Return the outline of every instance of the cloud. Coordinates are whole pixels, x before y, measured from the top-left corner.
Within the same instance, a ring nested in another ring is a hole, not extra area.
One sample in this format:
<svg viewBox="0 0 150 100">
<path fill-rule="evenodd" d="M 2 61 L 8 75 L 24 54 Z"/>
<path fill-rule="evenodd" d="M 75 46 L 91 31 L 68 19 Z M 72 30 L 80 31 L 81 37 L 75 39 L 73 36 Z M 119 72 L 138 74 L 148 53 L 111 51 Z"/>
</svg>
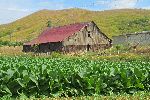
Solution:
<svg viewBox="0 0 150 100">
<path fill-rule="evenodd" d="M 65 7 L 64 8 L 64 3 L 60 1 L 50 1 L 52 2 L 48 1 L 42 1 L 38 3 L 37 4 L 38 7 L 36 8 L 41 9 L 46 9 L 44 8 L 50 9 L 54 9 L 52 10 L 56 9 L 54 10 L 64 9 Z"/>
<path fill-rule="evenodd" d="M 112 0 L 111 4 L 110 5 L 111 8 L 116 9 L 129 8 L 135 8 L 138 1 L 139 0 Z"/>
<path fill-rule="evenodd" d="M 25 6 L 29 4 L 28 1 L 30 0 L 6 0 L 8 1 L 4 0 L 0 0 L 0 24 L 10 23 L 11 22 L 23 17 L 28 15 L 32 13 L 33 12 L 32 10 L 25 7 Z"/>
<path fill-rule="evenodd" d="M 106 6 L 110 9 L 116 9 L 129 8 L 135 8 L 138 2 L 144 1 L 142 0 L 96 0 L 95 5 L 102 5 Z"/>
<path fill-rule="evenodd" d="M 5 8 L 1 8 L 0 6 L 0 24 L 4 24 L 12 22 L 18 19 L 28 15 L 32 13 L 34 11 L 32 11 L 28 9 L 16 8 L 17 7 L 12 8 L 14 7 L 10 8 L 12 7 Z"/>
<path fill-rule="evenodd" d="M 148 7 L 142 7 L 142 9 L 150 9 L 150 6 L 146 6 Z"/>
<path fill-rule="evenodd" d="M 24 9 L 15 9 L 11 8 L 13 9 L 9 8 L 7 9 L 0 9 L 0 14 L 1 12 L 0 17 L 0 24 L 3 24 L 12 22 L 18 19 L 28 15 L 32 13 L 32 12 L 29 11 Z"/>
<path fill-rule="evenodd" d="M 29 9 L 25 9 L 13 8 L 0 8 L 1 12 L 2 10 L 5 11 L 9 11 L 22 12 L 30 12 L 30 10 Z"/>
<path fill-rule="evenodd" d="M 106 5 L 111 2 L 107 0 L 98 0 L 93 4 L 96 5 Z"/>
<path fill-rule="evenodd" d="M 23 17 L 28 15 L 32 13 L 33 12 L 35 12 L 42 9 L 51 9 L 53 10 L 64 9 L 64 3 L 63 5 L 64 1 L 63 3 L 64 0 L 57 0 L 59 1 L 53 0 L 6 0 L 8 1 L 4 0 L 0 0 L 0 24 L 3 24 L 11 22 Z"/>
</svg>

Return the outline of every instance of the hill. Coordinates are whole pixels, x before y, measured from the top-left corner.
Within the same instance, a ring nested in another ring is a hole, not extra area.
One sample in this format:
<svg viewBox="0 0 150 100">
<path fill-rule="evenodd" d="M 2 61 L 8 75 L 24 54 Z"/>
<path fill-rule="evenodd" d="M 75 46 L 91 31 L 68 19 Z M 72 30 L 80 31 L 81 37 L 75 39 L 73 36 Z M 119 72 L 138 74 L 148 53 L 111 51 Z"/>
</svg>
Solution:
<svg viewBox="0 0 150 100">
<path fill-rule="evenodd" d="M 0 40 L 3 41 L 11 41 L 16 42 L 14 41 L 23 42 L 29 41 L 31 40 L 39 35 L 41 31 L 43 31 L 47 25 L 47 22 L 50 20 L 52 24 L 52 26 L 61 26 L 67 24 L 78 22 L 94 21 L 102 31 L 103 32 L 110 37 L 126 33 L 142 31 L 146 31 L 150 30 L 150 10 L 134 9 L 111 10 L 103 11 L 90 11 L 82 9 L 65 9 L 63 10 L 54 10 L 56 11 L 48 10 L 42 10 L 34 13 L 30 15 L 11 23 L 3 25 L 0 25 Z"/>
</svg>

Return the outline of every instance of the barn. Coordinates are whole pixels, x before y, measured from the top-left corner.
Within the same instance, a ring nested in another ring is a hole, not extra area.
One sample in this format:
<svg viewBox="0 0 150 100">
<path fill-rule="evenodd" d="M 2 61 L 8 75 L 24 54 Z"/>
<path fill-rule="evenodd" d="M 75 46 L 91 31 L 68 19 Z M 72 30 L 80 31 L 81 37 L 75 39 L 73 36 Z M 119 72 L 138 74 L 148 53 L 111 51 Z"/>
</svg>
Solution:
<svg viewBox="0 0 150 100">
<path fill-rule="evenodd" d="M 39 36 L 31 41 L 24 44 L 23 47 L 23 51 L 26 52 L 45 52 L 43 53 L 55 51 L 65 52 L 69 52 L 86 51 L 92 51 L 103 50 L 108 48 L 111 47 L 112 42 L 113 41 L 109 38 L 103 33 L 101 31 L 93 21 L 89 22 L 87 22 L 75 23 L 63 26 L 48 28 L 42 32 Z"/>
</svg>

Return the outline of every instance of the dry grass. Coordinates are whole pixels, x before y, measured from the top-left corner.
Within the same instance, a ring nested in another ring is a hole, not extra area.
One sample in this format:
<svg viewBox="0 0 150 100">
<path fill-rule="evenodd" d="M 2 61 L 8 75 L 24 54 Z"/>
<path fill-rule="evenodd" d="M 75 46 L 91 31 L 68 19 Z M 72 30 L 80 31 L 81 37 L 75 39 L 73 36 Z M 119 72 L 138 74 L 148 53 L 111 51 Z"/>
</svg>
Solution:
<svg viewBox="0 0 150 100">
<path fill-rule="evenodd" d="M 74 57 L 86 58 L 95 60 L 99 59 L 100 60 L 113 60 L 117 61 L 119 60 L 124 61 L 132 59 L 134 60 L 135 59 L 150 59 L 150 48 L 141 48 L 136 50 L 138 51 L 134 52 L 128 52 L 130 51 L 124 52 L 120 52 L 120 54 L 118 54 L 114 51 L 109 50 L 109 49 L 104 51 L 105 53 L 101 55 L 100 54 L 102 53 L 96 52 L 85 52 L 75 53 L 71 53 L 63 54 L 55 52 L 51 53 L 34 53 L 32 52 L 28 53 L 22 52 L 22 46 L 15 46 L 17 47 L 10 46 L 12 47 L 6 46 L 2 46 L 4 47 L 0 47 L 0 55 L 13 56 L 24 56 L 41 57 L 68 57 L 66 58 L 71 57 L 71 58 Z"/>
<path fill-rule="evenodd" d="M 29 99 L 31 100 L 150 100 L 150 96 L 146 95 L 148 96 L 104 96 L 90 97 L 91 96 L 87 97 L 75 97 L 61 98 L 48 98 L 44 97 L 46 98 L 35 99 L 34 97 L 32 98 Z"/>
<path fill-rule="evenodd" d="M 26 54 L 22 52 L 22 46 L 15 46 L 17 47 L 10 46 L 12 47 L 6 46 L 2 46 L 4 47 L 0 47 L 0 55 L 21 55 Z"/>
<path fill-rule="evenodd" d="M 138 50 L 134 51 L 138 54 L 146 54 L 144 53 L 149 54 L 150 54 L 150 46 L 146 46 L 148 47 L 141 47 L 136 49 Z"/>
</svg>

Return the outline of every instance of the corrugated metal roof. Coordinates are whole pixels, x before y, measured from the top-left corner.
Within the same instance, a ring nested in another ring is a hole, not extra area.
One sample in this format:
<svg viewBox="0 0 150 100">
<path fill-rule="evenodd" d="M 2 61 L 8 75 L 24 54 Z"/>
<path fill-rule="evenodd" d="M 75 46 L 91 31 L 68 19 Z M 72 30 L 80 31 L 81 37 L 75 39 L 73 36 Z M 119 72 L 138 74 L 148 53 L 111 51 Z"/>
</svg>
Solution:
<svg viewBox="0 0 150 100">
<path fill-rule="evenodd" d="M 81 23 L 77 23 L 63 26 L 59 27 L 49 28 L 42 32 L 41 35 L 40 35 L 35 39 L 30 42 L 25 43 L 24 45 L 31 45 L 43 43 L 53 42 L 57 42 L 62 41 L 75 33 L 81 30 L 84 26 L 88 25 L 88 22 L 85 22 Z"/>
</svg>

